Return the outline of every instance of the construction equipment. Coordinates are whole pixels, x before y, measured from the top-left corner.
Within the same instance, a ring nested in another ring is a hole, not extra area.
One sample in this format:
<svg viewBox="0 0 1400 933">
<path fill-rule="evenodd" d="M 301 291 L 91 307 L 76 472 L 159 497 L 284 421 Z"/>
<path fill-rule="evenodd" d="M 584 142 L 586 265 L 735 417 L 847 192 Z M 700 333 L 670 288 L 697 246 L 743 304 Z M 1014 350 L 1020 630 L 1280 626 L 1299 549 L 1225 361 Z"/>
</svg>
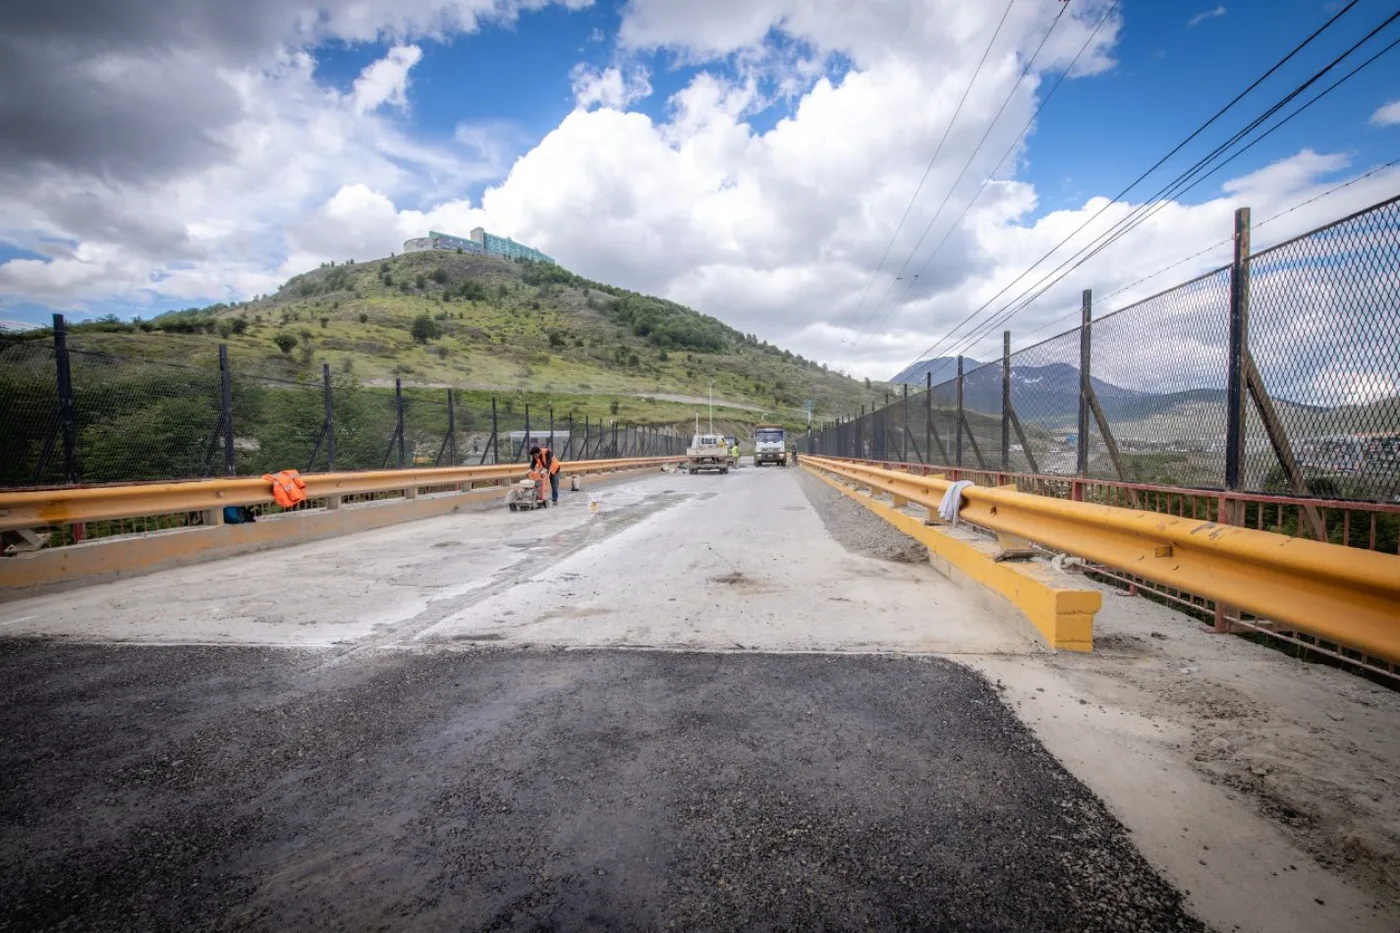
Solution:
<svg viewBox="0 0 1400 933">
<path fill-rule="evenodd" d="M 506 499 L 507 506 L 511 511 L 532 510 L 547 507 L 548 501 L 545 496 L 546 480 L 544 472 L 540 470 L 531 470 L 525 479 L 520 480 L 509 488 Z"/>
</svg>

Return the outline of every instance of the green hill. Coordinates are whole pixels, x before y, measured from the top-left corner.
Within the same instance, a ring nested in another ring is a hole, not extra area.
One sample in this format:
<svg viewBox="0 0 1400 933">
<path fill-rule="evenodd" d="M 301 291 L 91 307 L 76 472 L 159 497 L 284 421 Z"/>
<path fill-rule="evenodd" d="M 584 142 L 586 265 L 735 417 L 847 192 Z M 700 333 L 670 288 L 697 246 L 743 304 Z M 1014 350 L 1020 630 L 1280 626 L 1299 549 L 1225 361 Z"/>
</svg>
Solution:
<svg viewBox="0 0 1400 933">
<path fill-rule="evenodd" d="M 578 415 L 653 423 L 688 423 L 714 386 L 717 411 L 731 424 L 770 419 L 805 425 L 804 401 L 813 400 L 816 420 L 850 412 L 883 400 L 886 386 L 857 382 L 673 302 L 586 280 L 560 267 L 433 251 L 368 262 L 329 265 L 288 280 L 276 293 L 243 303 L 186 309 L 129 325 L 109 319 L 73 327 L 72 347 L 143 359 L 214 364 L 218 343 L 227 343 L 234 371 L 284 379 L 318 380 L 323 362 L 341 379 L 367 386 L 391 386 L 397 377 L 407 386 L 503 394 Z"/>
</svg>

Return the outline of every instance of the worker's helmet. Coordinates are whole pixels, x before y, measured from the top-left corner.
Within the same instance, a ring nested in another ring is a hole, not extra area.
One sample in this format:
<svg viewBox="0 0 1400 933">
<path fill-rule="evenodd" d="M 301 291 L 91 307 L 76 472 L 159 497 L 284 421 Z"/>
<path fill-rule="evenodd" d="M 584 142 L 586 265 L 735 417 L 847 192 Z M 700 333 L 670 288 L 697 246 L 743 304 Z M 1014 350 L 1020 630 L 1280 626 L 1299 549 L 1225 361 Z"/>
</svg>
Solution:
<svg viewBox="0 0 1400 933">
<path fill-rule="evenodd" d="M 537 445 L 533 445 L 529 450 L 529 454 L 533 456 L 540 454 L 540 447 Z"/>
</svg>

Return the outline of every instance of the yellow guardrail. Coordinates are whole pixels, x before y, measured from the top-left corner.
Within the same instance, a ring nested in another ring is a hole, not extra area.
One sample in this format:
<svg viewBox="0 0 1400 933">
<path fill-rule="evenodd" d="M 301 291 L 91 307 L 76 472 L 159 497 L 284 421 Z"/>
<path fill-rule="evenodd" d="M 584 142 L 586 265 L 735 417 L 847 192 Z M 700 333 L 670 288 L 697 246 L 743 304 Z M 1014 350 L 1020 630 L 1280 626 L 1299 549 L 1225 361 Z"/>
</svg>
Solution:
<svg viewBox="0 0 1400 933">
<path fill-rule="evenodd" d="M 18 530 L 61 525 L 273 503 L 270 484 L 259 477 L 51 489 L 0 493 L 0 530 Z M 302 475 L 308 500 L 397 491 L 416 496 L 418 489 L 518 479 L 529 469 L 524 463 L 481 466 L 309 474 Z M 678 462 L 679 456 L 567 462 L 561 464 L 561 474 L 572 475 L 642 468 Z"/>
<path fill-rule="evenodd" d="M 976 486 L 965 489 L 960 517 L 976 525 L 1015 536 L 1161 584 L 1190 592 L 1390 661 L 1400 661 L 1400 556 L 1165 514 L 1039 496 L 993 487 Z M 829 458 L 803 456 L 800 463 L 936 510 L 951 482 L 939 477 L 918 475 Z"/>
</svg>

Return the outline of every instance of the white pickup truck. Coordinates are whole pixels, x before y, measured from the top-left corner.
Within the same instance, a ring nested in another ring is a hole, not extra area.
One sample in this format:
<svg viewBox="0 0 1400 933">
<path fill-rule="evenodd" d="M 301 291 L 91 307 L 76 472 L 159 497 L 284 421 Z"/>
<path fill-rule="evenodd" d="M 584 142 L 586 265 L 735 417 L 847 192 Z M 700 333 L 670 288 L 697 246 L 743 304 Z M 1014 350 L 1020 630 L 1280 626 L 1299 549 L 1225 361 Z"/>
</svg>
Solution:
<svg viewBox="0 0 1400 933">
<path fill-rule="evenodd" d="M 785 431 L 781 426 L 773 425 L 758 425 L 755 430 L 755 451 L 754 458 L 755 466 L 761 466 L 767 464 L 785 465 L 787 457 Z"/>
<path fill-rule="evenodd" d="M 695 434 L 687 451 L 686 469 L 691 476 L 702 470 L 716 470 L 722 474 L 727 473 L 733 464 L 726 436 L 718 434 Z"/>
</svg>

